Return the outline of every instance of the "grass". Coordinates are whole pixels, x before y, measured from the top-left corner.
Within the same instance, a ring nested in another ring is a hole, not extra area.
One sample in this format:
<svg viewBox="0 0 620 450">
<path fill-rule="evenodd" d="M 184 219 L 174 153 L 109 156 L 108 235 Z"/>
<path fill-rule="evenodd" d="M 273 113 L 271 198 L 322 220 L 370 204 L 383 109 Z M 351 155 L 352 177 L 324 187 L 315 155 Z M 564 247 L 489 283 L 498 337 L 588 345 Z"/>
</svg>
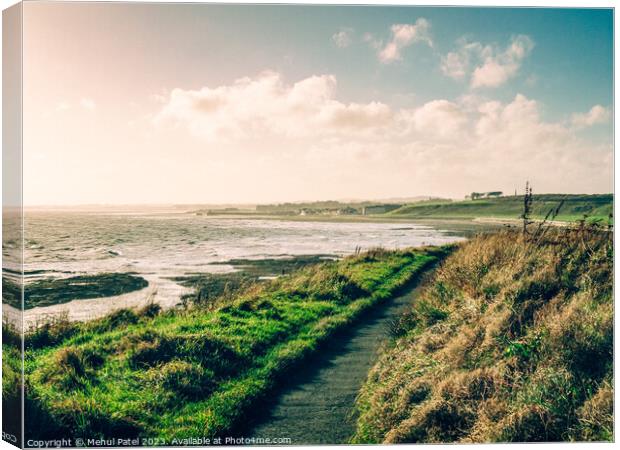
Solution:
<svg viewBox="0 0 620 450">
<path fill-rule="evenodd" d="M 228 261 L 213 263 L 215 265 L 230 265 L 246 274 L 258 277 L 263 276 L 272 276 L 283 275 L 307 266 L 319 263 L 328 260 L 338 259 L 334 255 L 322 254 L 316 255 L 305 255 L 285 256 L 278 258 L 246 259 L 233 259 Z"/>
<path fill-rule="evenodd" d="M 210 273 L 191 275 L 173 278 L 174 280 L 184 286 L 191 288 L 192 292 L 183 295 L 181 299 L 183 305 L 195 305 L 212 309 L 234 300 L 239 293 L 245 291 L 250 287 L 261 282 L 259 277 L 242 272 L 229 272 L 225 273 Z"/>
<path fill-rule="evenodd" d="M 22 372 L 21 343 L 19 339 L 15 339 L 15 335 L 7 336 L 3 332 L 2 349 L 2 428 L 4 432 L 17 438 L 21 438 L 21 387 L 22 383 L 21 376 Z"/>
<path fill-rule="evenodd" d="M 174 280 L 185 286 L 192 288 L 192 292 L 183 296 L 181 301 L 185 304 L 191 304 L 212 308 L 232 300 L 240 293 L 252 286 L 268 279 L 291 273 L 304 267 L 317 264 L 324 261 L 336 259 L 333 255 L 299 255 L 279 258 L 249 259 L 234 259 L 219 263 L 213 263 L 213 265 L 229 265 L 235 268 L 236 272 L 216 273 L 203 273 L 178 277 Z"/>
<path fill-rule="evenodd" d="M 448 248 L 426 248 L 413 251 L 376 251 L 310 266 L 270 281 L 251 285 L 226 302 L 216 302 L 216 309 L 191 306 L 184 310 L 161 311 L 153 305 L 139 311 L 120 310 L 105 318 L 85 323 L 60 322 L 39 329 L 27 336 L 25 357 L 27 434 L 28 438 L 43 438 L 64 435 L 78 437 L 160 437 L 160 443 L 175 444 L 174 439 L 217 436 L 230 432 L 252 413 L 252 406 L 265 397 L 286 373 L 315 351 L 337 331 L 352 324 L 363 312 L 393 295 L 408 282 L 448 252 Z M 12 389 L 14 382 L 6 378 L 7 389 Z"/>
<path fill-rule="evenodd" d="M 613 233 L 583 226 L 573 228 L 550 230 L 536 242 L 515 232 L 507 231 L 477 237 L 463 244 L 441 266 L 414 305 L 392 328 L 393 342 L 383 353 L 370 373 L 357 401 L 359 416 L 353 443 L 576 441 L 613 441 Z"/>
<path fill-rule="evenodd" d="M 523 196 L 509 196 L 497 198 L 460 201 L 456 202 L 423 202 L 406 205 L 385 215 L 393 217 L 428 218 L 467 219 L 490 217 L 495 218 L 518 219 L 523 211 Z M 574 221 L 583 218 L 585 214 L 592 220 L 607 220 L 613 211 L 613 194 L 589 195 L 539 194 L 534 196 L 532 216 L 535 219 L 543 219 L 549 210 L 557 206 L 560 201 L 564 200 L 564 205 L 555 220 L 562 221 Z"/>
<path fill-rule="evenodd" d="M 26 283 L 24 291 L 24 309 L 64 303 L 74 300 L 114 296 L 142 289 L 149 284 L 144 278 L 135 275 L 124 273 L 102 273 L 94 275 L 84 275 L 61 279 L 47 279 Z M 3 277 L 3 301 L 21 310 L 21 290 L 17 284 L 11 281 L 7 277 Z"/>
</svg>

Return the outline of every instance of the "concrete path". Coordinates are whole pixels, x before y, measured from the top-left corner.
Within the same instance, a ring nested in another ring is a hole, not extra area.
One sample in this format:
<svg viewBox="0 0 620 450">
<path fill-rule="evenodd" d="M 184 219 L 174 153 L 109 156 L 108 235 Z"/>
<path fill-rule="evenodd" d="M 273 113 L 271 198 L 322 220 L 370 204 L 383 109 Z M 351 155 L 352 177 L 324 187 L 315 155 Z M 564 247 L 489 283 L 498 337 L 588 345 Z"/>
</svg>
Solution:
<svg viewBox="0 0 620 450">
<path fill-rule="evenodd" d="M 292 374 L 288 381 L 273 398 L 273 403 L 256 415 L 262 417 L 262 421 L 256 424 L 251 431 L 245 433 L 245 437 L 268 438 L 291 438 L 291 445 L 318 444 L 345 444 L 355 431 L 354 402 L 360 388 L 367 377 L 368 372 L 377 359 L 378 351 L 383 343 L 388 339 L 388 331 L 390 322 L 401 314 L 407 306 L 411 304 L 420 288 L 416 288 L 374 309 L 366 315 L 358 325 L 348 332 L 337 337 L 317 355 L 306 363 L 303 368 Z"/>
</svg>

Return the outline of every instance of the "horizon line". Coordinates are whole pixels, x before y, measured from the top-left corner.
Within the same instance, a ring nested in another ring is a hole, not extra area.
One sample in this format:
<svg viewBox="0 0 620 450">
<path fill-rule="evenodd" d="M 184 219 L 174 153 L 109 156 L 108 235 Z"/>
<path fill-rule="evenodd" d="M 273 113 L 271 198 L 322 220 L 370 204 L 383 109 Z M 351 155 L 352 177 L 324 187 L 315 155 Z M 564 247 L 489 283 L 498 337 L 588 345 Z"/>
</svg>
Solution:
<svg viewBox="0 0 620 450">
<path fill-rule="evenodd" d="M 415 198 L 426 198 L 430 200 L 466 200 L 465 195 L 460 197 L 446 197 L 427 195 L 375 198 L 338 199 L 288 200 L 279 200 L 255 202 L 250 201 L 214 202 L 167 202 L 157 203 L 153 202 L 111 203 L 92 203 L 58 204 L 26 204 L 10 206 L 4 206 L 4 208 L 68 208 L 91 207 L 134 207 L 138 206 L 155 207 L 211 206 L 245 206 L 268 205 L 295 204 L 327 202 L 350 203 L 374 202 L 403 201 L 411 200 Z M 541 192 L 533 194 L 534 196 L 541 195 L 587 196 L 602 195 L 614 195 L 614 192 L 594 193 L 574 193 L 552 192 Z M 522 196 L 522 193 L 513 194 L 511 193 L 501 197 L 509 197 Z"/>
</svg>

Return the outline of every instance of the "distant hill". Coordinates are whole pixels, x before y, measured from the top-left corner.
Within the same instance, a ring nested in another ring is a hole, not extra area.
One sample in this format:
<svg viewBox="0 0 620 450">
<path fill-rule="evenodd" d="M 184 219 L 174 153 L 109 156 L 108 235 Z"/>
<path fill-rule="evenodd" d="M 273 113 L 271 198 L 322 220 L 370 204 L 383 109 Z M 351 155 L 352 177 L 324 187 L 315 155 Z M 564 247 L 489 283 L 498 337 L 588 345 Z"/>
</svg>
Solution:
<svg viewBox="0 0 620 450">
<path fill-rule="evenodd" d="M 439 202 L 428 201 L 405 205 L 398 209 L 385 214 L 391 216 L 402 216 L 420 218 L 475 218 L 480 217 L 519 218 L 523 210 L 523 196 L 508 196 L 496 198 L 447 202 L 443 201 Z M 564 204 L 555 220 L 569 221 L 582 218 L 586 215 L 591 218 L 607 219 L 613 211 L 613 194 L 585 195 L 551 194 L 539 194 L 533 196 L 533 218 L 543 218 L 551 208 L 556 207 L 560 201 L 564 200 Z"/>
</svg>

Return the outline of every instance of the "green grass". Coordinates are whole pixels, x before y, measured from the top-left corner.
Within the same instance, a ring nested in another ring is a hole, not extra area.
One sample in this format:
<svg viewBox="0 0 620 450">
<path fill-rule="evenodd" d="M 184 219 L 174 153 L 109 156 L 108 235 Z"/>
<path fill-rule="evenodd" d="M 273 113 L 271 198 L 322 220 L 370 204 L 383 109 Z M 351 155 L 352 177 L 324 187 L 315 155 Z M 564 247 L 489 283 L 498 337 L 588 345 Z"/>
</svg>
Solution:
<svg viewBox="0 0 620 450">
<path fill-rule="evenodd" d="M 394 340 L 372 369 L 357 401 L 359 416 L 354 443 L 371 443 L 574 441 L 613 441 L 613 234 L 595 227 L 579 227 L 551 229 L 539 240 L 526 239 L 519 233 L 509 231 L 479 236 L 465 243 L 447 258 L 410 309 L 391 329 Z"/>
<path fill-rule="evenodd" d="M 63 435 L 77 437 L 143 436 L 163 438 L 169 445 L 173 438 L 214 437 L 229 432 L 252 413 L 252 406 L 277 385 L 279 379 L 339 330 L 352 324 L 363 312 L 393 295 L 417 275 L 447 253 L 449 249 L 427 248 L 413 251 L 372 251 L 366 254 L 311 266 L 272 281 L 250 286 L 236 297 L 215 309 L 195 308 L 162 312 L 153 306 L 137 312 L 122 310 L 106 318 L 82 324 L 60 323 L 46 327 L 27 337 L 25 362 L 28 427 L 28 438 L 43 438 Z"/>
<path fill-rule="evenodd" d="M 337 256 L 326 254 L 319 254 L 317 255 L 308 255 L 284 256 L 280 258 L 244 259 L 233 259 L 221 262 L 213 263 L 215 265 L 231 265 L 237 270 L 245 274 L 258 277 L 263 276 L 274 276 L 283 275 L 302 268 L 306 266 L 316 264 L 324 261 L 337 259 Z"/>
<path fill-rule="evenodd" d="M 2 408 L 3 412 L 2 419 L 2 427 L 4 432 L 10 435 L 21 438 L 21 376 L 22 372 L 21 347 L 21 342 L 12 335 L 7 336 L 3 331 L 2 350 Z"/>
<path fill-rule="evenodd" d="M 202 273 L 176 277 L 174 280 L 185 286 L 192 288 L 192 292 L 183 296 L 181 301 L 185 304 L 192 304 L 212 308 L 232 300 L 241 292 L 247 289 L 252 285 L 260 283 L 274 277 L 291 273 L 304 267 L 326 261 L 337 259 L 332 255 L 299 255 L 279 258 L 249 259 L 235 259 L 216 263 L 212 265 L 228 265 L 234 267 L 235 272 L 217 273 Z"/>
<path fill-rule="evenodd" d="M 36 307 L 65 303 L 74 300 L 114 296 L 142 289 L 149 284 L 144 278 L 135 275 L 124 273 L 103 273 L 94 275 L 84 275 L 60 279 L 40 280 L 25 284 L 24 295 L 24 308 L 28 309 Z M 21 291 L 18 285 L 11 281 L 7 277 L 3 277 L 3 301 L 17 308 L 21 308 Z"/>
<path fill-rule="evenodd" d="M 509 196 L 500 198 L 445 202 L 422 202 L 404 206 L 395 211 L 386 214 L 386 216 L 419 218 L 467 219 L 489 217 L 497 218 L 518 219 L 523 211 L 523 196 Z M 549 210 L 556 207 L 560 201 L 565 200 L 564 205 L 555 219 L 561 221 L 572 221 L 581 219 L 586 215 L 591 219 L 597 219 L 606 220 L 613 211 L 613 194 L 593 195 L 534 194 L 532 218 L 543 219 Z"/>
</svg>

